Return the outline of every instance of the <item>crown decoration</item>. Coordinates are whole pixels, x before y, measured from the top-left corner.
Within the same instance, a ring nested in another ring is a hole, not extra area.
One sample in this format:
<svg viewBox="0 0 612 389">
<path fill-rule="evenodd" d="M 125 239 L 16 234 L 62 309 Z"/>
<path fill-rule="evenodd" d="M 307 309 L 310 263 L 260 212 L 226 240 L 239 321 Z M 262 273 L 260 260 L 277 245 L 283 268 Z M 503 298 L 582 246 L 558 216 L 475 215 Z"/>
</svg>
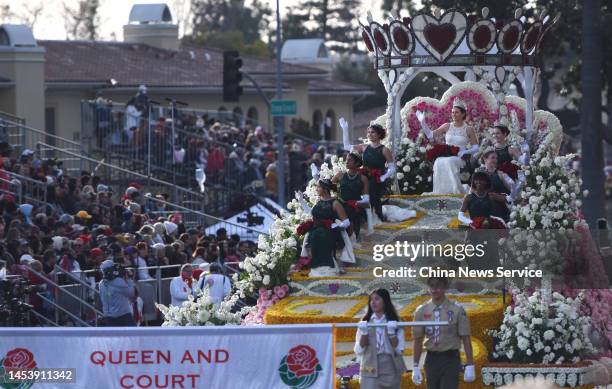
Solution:
<svg viewBox="0 0 612 389">
<path fill-rule="evenodd" d="M 458 97 L 456 97 L 453 102 L 453 107 L 457 107 L 463 109 L 461 110 L 467 111 L 467 107 L 465 103 Z"/>
<path fill-rule="evenodd" d="M 517 9 L 513 19 L 504 23 L 489 17 L 489 10 L 485 7 L 481 11 L 482 18 L 475 15 L 468 16 L 459 10 L 449 10 L 443 14 L 437 9 L 433 14 L 421 13 L 414 17 L 391 18 L 389 23 L 381 24 L 374 22 L 368 13 L 368 25 L 360 24 L 362 28 L 361 34 L 368 51 L 376 57 L 376 69 L 386 69 L 406 67 L 443 66 L 537 66 L 537 57 L 540 53 L 543 37 L 559 19 L 559 15 L 553 18 L 549 17 L 545 11 L 541 12 L 535 21 L 529 22 L 524 19 L 522 9 Z"/>
</svg>

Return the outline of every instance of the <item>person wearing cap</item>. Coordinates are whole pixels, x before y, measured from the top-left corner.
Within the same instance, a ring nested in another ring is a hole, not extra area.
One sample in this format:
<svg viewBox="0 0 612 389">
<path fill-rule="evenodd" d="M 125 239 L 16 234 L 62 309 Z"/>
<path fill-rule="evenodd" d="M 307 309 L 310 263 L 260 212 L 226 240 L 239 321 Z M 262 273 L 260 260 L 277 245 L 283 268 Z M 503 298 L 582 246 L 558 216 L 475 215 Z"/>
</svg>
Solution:
<svg viewBox="0 0 612 389">
<path fill-rule="evenodd" d="M 170 284 L 171 305 L 179 307 L 183 304 L 182 303 L 188 300 L 189 296 L 194 296 L 197 287 L 192 278 L 193 272 L 192 264 L 185 264 L 181 266 L 181 272 L 179 276 L 173 278 Z"/>
<path fill-rule="evenodd" d="M 136 324 L 132 312 L 132 307 L 131 303 L 135 296 L 135 286 L 133 281 L 126 276 L 109 279 L 106 275 L 109 270 L 115 266 L 113 260 L 105 260 L 100 267 L 105 276 L 99 283 L 100 298 L 102 303 L 103 312 L 106 326 L 135 326 Z"/>
<path fill-rule="evenodd" d="M 419 364 L 424 345 L 427 351 L 424 365 L 427 389 L 457 389 L 459 385 L 459 377 L 461 370 L 460 349 L 463 344 L 467 362 L 464 371 L 464 382 L 471 382 L 475 380 L 475 369 L 471 342 L 469 321 L 464 308 L 456 302 L 450 301 L 445 294 L 450 281 L 444 277 L 430 277 L 427 282 L 432 299 L 416 308 L 414 315 L 415 321 L 448 321 L 448 326 L 416 326 L 412 327 L 414 343 L 412 381 L 417 385 L 423 383 Z"/>
</svg>

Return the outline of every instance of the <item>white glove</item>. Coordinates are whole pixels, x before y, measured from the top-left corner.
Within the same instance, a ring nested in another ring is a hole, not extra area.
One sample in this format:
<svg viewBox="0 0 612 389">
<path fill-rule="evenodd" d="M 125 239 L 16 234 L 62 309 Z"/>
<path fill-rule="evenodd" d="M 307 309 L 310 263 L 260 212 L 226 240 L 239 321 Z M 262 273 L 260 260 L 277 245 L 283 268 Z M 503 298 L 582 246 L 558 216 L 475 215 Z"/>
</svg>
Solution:
<svg viewBox="0 0 612 389">
<path fill-rule="evenodd" d="M 426 123 L 424 119 L 425 119 L 425 115 L 422 111 L 417 111 L 416 114 L 418 120 L 421 125 L 423 132 L 430 141 L 433 137 L 433 133 Z"/>
<path fill-rule="evenodd" d="M 521 145 L 520 150 L 524 153 L 529 153 L 530 151 L 530 147 L 528 143 L 529 142 L 524 141 Z"/>
<path fill-rule="evenodd" d="M 465 216 L 464 212 L 459 212 L 458 215 L 458 219 L 462 224 L 470 226 L 472 222 L 472 219 L 466 216 Z"/>
<path fill-rule="evenodd" d="M 357 202 L 358 205 L 368 205 L 370 200 L 369 195 L 370 194 L 366 194 L 362 195 L 360 200 L 358 201 Z"/>
<path fill-rule="evenodd" d="M 331 225 L 332 230 L 333 229 L 338 228 L 346 229 L 350 226 L 350 222 L 348 218 L 340 222 L 339 220 L 338 220 Z"/>
<path fill-rule="evenodd" d="M 418 121 L 421 123 L 423 122 L 425 118 L 425 114 L 421 111 L 416 111 L 415 115 L 416 115 Z"/>
<path fill-rule="evenodd" d="M 396 171 L 395 163 L 391 162 L 387 170 L 380 178 L 381 183 L 385 182 L 386 180 L 394 175 Z"/>
<path fill-rule="evenodd" d="M 467 382 L 474 382 L 476 378 L 475 371 L 475 366 L 473 365 L 467 365 L 465 366 L 464 375 L 464 381 Z"/>
<path fill-rule="evenodd" d="M 351 151 L 353 147 L 350 143 L 350 141 L 348 129 L 348 123 L 343 117 L 339 117 L 339 125 L 342 130 L 343 141 L 343 145 L 346 151 Z"/>
<path fill-rule="evenodd" d="M 319 179 L 319 170 L 316 165 L 315 163 L 311 163 L 310 167 L 311 171 L 311 174 L 314 179 L 317 180 Z"/>
<path fill-rule="evenodd" d="M 390 335 L 395 335 L 397 331 L 398 324 L 397 321 L 390 321 L 388 322 L 387 323 L 387 331 L 389 334 Z"/>
<path fill-rule="evenodd" d="M 358 331 L 360 335 L 367 335 L 368 333 L 368 329 L 367 322 L 365 321 L 360 321 L 358 324 Z"/>
<path fill-rule="evenodd" d="M 472 155 L 479 151 L 479 145 L 477 144 L 473 144 L 475 145 L 472 145 L 468 148 L 464 148 L 459 151 L 458 153 L 458 157 L 462 158 L 465 154 L 469 154 Z"/>
<path fill-rule="evenodd" d="M 519 156 L 518 161 L 521 165 L 528 165 L 529 163 L 530 158 L 530 154 L 528 153 L 524 153 Z"/>
<path fill-rule="evenodd" d="M 304 211 L 305 212 L 309 214 L 311 213 L 312 209 L 306 202 L 301 191 L 297 191 L 296 194 L 296 198 Z"/>
<path fill-rule="evenodd" d="M 416 364 L 413 368 L 412 373 L 412 382 L 416 385 L 421 385 L 422 383 L 422 378 L 420 370 L 418 366 Z"/>
</svg>

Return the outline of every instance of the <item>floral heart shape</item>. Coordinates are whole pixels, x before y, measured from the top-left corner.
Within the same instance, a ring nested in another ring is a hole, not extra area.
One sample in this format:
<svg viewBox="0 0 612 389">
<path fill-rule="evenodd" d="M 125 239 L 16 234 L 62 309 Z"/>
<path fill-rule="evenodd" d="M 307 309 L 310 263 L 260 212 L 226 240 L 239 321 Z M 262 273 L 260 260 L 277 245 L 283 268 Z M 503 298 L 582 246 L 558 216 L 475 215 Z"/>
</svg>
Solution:
<svg viewBox="0 0 612 389">
<path fill-rule="evenodd" d="M 439 19 L 431 15 L 423 14 L 416 16 L 412 22 L 413 30 L 418 41 L 426 50 L 440 62 L 444 62 L 455 50 L 463 39 L 465 35 L 467 26 L 467 19 L 462 13 L 455 11 L 450 11 L 442 15 Z"/>
</svg>

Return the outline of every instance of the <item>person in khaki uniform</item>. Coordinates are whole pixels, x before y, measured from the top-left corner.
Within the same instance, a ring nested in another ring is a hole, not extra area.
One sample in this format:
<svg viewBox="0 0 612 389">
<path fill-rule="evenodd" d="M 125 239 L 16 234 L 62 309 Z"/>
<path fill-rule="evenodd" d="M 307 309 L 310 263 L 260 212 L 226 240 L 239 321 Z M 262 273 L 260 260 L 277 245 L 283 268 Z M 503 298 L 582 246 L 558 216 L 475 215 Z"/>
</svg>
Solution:
<svg viewBox="0 0 612 389">
<path fill-rule="evenodd" d="M 414 321 L 449 321 L 449 326 L 413 326 L 414 352 L 414 363 L 412 375 L 412 380 L 417 386 L 423 382 L 419 366 L 420 358 L 424 344 L 427 351 L 424 365 L 427 385 L 427 389 L 457 389 L 459 385 L 459 376 L 461 369 L 460 356 L 459 351 L 462 344 L 467 358 L 467 363 L 464 373 L 464 381 L 472 383 L 475 379 L 475 370 L 471 342 L 469 322 L 464 308 L 456 302 L 448 300 L 445 293 L 448 288 L 449 282 L 447 278 L 439 277 L 431 277 L 426 281 L 432 298 L 426 303 L 419 306 L 414 313 Z"/>
<path fill-rule="evenodd" d="M 387 290 L 380 288 L 370 294 L 367 313 L 359 323 L 354 350 L 360 360 L 360 389 L 400 389 L 402 374 L 407 370 L 402 356 L 405 344 L 403 328 L 397 328 L 398 315 Z M 383 326 L 368 326 L 368 324 L 387 324 Z"/>
</svg>

